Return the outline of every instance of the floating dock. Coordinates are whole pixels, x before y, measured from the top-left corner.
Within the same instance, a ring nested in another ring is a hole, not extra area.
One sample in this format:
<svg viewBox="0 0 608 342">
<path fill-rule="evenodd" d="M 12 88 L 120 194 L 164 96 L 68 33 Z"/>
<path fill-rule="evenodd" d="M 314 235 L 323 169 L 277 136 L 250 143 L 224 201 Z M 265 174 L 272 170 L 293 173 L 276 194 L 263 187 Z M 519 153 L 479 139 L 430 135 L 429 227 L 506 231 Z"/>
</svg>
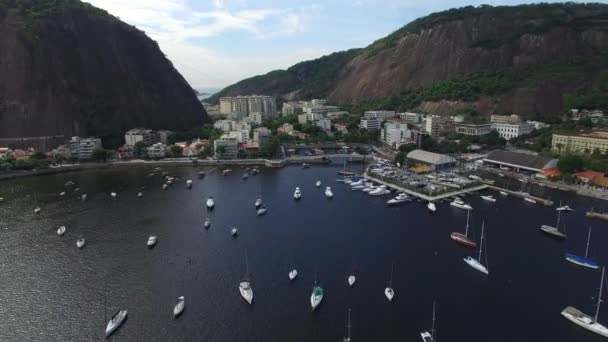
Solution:
<svg viewBox="0 0 608 342">
<path fill-rule="evenodd" d="M 518 191 L 514 191 L 502 188 L 492 185 L 488 185 L 488 188 L 492 189 L 496 191 L 500 191 L 505 192 L 512 196 L 516 197 L 525 198 L 531 199 L 546 206 L 553 206 L 554 202 L 550 199 L 546 199 L 530 195 L 531 194 L 523 193 Z"/>
<path fill-rule="evenodd" d="M 586 216 L 587 218 L 598 219 L 608 221 L 608 213 L 597 212 L 592 209 L 592 210 L 586 212 Z"/>
</svg>

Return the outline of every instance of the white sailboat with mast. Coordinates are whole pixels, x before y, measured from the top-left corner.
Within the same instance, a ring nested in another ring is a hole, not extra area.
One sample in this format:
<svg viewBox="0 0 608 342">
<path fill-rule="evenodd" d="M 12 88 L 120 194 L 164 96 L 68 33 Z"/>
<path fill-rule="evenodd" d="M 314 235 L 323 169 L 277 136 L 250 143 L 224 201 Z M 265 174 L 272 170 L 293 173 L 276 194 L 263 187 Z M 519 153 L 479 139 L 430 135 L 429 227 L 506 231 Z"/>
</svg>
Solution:
<svg viewBox="0 0 608 342">
<path fill-rule="evenodd" d="M 385 289 L 385 295 L 389 301 L 392 301 L 395 295 L 394 290 L 392 287 L 392 283 L 394 266 L 394 261 L 391 266 L 391 272 L 390 279 L 388 285 Z"/>
<path fill-rule="evenodd" d="M 556 227 L 554 227 L 547 225 L 541 225 L 540 229 L 549 236 L 552 237 L 560 239 L 566 239 L 567 237 L 565 233 L 560 232 L 559 227 L 561 219 L 561 212 L 563 211 L 558 211 L 558 215 L 557 220 Z"/>
<path fill-rule="evenodd" d="M 435 310 L 436 304 L 434 300 L 433 306 L 433 310 L 432 327 L 430 331 L 425 331 L 421 333 L 421 337 L 423 341 L 424 342 L 435 342 Z"/>
<path fill-rule="evenodd" d="M 482 221 L 482 228 L 480 245 L 478 259 L 476 259 L 470 256 L 467 256 L 464 260 L 468 265 L 477 270 L 487 275 L 489 274 L 489 271 L 486 266 L 484 266 L 481 262 L 482 253 L 484 248 L 484 233 L 485 223 L 486 222 Z"/>
<path fill-rule="evenodd" d="M 570 262 L 581 266 L 593 269 L 598 269 L 600 265 L 595 261 L 589 258 L 588 259 L 588 255 L 591 233 L 591 226 L 588 230 L 588 235 L 585 253 L 584 257 L 579 256 L 572 253 L 565 253 L 565 259 Z"/>
<path fill-rule="evenodd" d="M 244 300 L 249 304 L 252 304 L 253 298 L 253 291 L 251 286 L 251 282 L 249 274 L 248 265 L 248 259 L 246 254 L 245 258 L 246 264 L 246 273 L 239 284 L 239 291 Z"/>
<path fill-rule="evenodd" d="M 608 337 L 608 328 L 599 323 L 598 320 L 601 302 L 602 302 L 602 295 L 605 272 L 605 268 L 603 266 L 602 271 L 600 285 L 597 302 L 595 316 L 591 317 L 587 315 L 579 310 L 575 308 L 570 306 L 564 309 L 561 313 L 562 316 L 581 327 L 588 330 L 605 337 Z"/>
<path fill-rule="evenodd" d="M 348 312 L 348 318 L 347 331 L 348 329 L 347 338 L 346 336 L 343 340 L 343 342 L 351 342 L 351 327 L 350 314 L 351 310 L 349 307 Z"/>
</svg>

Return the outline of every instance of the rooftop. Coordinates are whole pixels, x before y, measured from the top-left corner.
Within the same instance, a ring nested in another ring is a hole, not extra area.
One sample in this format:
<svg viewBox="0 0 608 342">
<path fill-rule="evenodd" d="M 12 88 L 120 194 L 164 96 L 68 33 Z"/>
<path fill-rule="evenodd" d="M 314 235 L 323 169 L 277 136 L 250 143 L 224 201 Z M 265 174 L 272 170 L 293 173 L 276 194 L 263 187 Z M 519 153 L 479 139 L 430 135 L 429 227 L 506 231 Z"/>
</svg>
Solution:
<svg viewBox="0 0 608 342">
<path fill-rule="evenodd" d="M 608 131 L 581 131 L 577 132 L 558 132 L 553 134 L 556 135 L 567 136 L 580 137 L 584 137 L 602 139 L 608 139 Z"/>
<path fill-rule="evenodd" d="M 416 160 L 431 164 L 439 164 L 454 163 L 457 161 L 453 157 L 446 155 L 439 154 L 422 150 L 413 150 L 407 154 L 407 158 Z"/>
<path fill-rule="evenodd" d="M 548 167 L 555 159 L 543 156 L 536 155 L 524 153 L 506 151 L 502 150 L 492 150 L 489 154 L 485 160 L 492 162 L 492 161 L 497 162 L 513 165 L 518 167 L 522 167 L 530 169 L 538 170 L 542 170 Z"/>
</svg>

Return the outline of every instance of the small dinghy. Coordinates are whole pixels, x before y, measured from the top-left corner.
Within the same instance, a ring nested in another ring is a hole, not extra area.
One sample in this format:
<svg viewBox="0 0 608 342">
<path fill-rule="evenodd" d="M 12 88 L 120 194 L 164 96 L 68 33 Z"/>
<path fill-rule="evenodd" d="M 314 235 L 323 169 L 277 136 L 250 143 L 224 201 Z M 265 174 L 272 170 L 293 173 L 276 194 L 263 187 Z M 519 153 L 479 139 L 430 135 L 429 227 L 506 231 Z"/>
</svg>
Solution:
<svg viewBox="0 0 608 342">
<path fill-rule="evenodd" d="M 178 299 L 178 301 L 173 310 L 174 318 L 176 318 L 182 314 L 185 308 L 185 300 L 184 296 L 180 296 Z"/>
<path fill-rule="evenodd" d="M 127 310 L 118 310 L 112 318 L 108 323 L 105 330 L 106 338 L 108 337 L 117 329 L 123 324 L 127 316 Z"/>
<path fill-rule="evenodd" d="M 35 213 L 38 214 L 41 212 L 41 208 L 40 207 L 36 207 L 34 210 Z"/>
<path fill-rule="evenodd" d="M 64 235 L 66 231 L 66 227 L 64 226 L 60 226 L 57 230 L 57 235 L 62 236 Z"/>
<path fill-rule="evenodd" d="M 204 228 L 207 229 L 210 227 L 210 219 L 208 218 L 206 218 L 204 222 Z"/>
<path fill-rule="evenodd" d="M 233 227 L 231 230 L 231 236 L 235 238 L 237 237 L 238 233 L 238 231 L 236 227 Z"/>
<path fill-rule="evenodd" d="M 157 243 L 158 239 L 157 236 L 149 236 L 148 241 L 147 239 L 147 244 L 148 248 L 150 248 L 154 247 Z"/>
<path fill-rule="evenodd" d="M 267 212 L 267 208 L 263 206 L 261 208 L 257 210 L 257 216 L 261 216 L 265 214 Z"/>
<path fill-rule="evenodd" d="M 298 273 L 296 269 L 292 269 L 289 273 L 289 277 L 290 281 L 292 281 L 297 277 Z"/>
<path fill-rule="evenodd" d="M 347 281 L 348 281 L 349 286 L 353 286 L 356 280 L 356 277 L 353 275 L 351 275 L 349 276 Z"/>
<path fill-rule="evenodd" d="M 77 247 L 80 249 L 82 249 L 85 245 L 86 244 L 86 240 L 83 238 L 79 238 L 76 243 Z"/>
</svg>

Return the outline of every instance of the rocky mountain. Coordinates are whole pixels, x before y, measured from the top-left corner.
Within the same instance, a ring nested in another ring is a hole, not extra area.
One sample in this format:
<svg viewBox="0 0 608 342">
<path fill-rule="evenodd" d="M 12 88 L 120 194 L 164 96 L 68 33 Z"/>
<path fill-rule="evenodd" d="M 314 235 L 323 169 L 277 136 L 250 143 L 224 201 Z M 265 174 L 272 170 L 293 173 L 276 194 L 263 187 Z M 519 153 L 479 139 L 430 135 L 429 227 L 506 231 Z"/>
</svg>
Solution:
<svg viewBox="0 0 608 342">
<path fill-rule="evenodd" d="M 161 128 L 179 130 L 201 125 L 208 117 L 192 89 L 164 55 L 157 44 L 142 32 L 101 10 L 77 0 L 0 0 L 0 138 L 64 135 L 90 135 L 117 138 L 130 128 L 142 126 L 157 129 Z"/>
<path fill-rule="evenodd" d="M 313 96 L 326 97 L 332 102 L 342 104 L 356 104 L 363 108 L 387 108 L 403 110 L 413 109 L 446 114 L 461 110 L 474 109 L 484 114 L 495 113 L 517 113 L 530 117 L 545 117 L 558 114 L 571 106 L 608 108 L 608 5 L 563 3 L 494 7 L 490 6 L 468 7 L 440 12 L 415 20 L 388 36 L 363 49 L 339 53 L 299 64 L 284 71 L 278 71 L 244 80 L 223 90 L 217 96 L 256 93 L 273 94 L 285 99 L 305 99 Z M 325 81 L 315 93 L 306 86 L 320 79 Z M 324 64 L 331 64 L 330 69 L 323 68 Z M 284 81 L 297 79 L 297 83 Z"/>
</svg>

